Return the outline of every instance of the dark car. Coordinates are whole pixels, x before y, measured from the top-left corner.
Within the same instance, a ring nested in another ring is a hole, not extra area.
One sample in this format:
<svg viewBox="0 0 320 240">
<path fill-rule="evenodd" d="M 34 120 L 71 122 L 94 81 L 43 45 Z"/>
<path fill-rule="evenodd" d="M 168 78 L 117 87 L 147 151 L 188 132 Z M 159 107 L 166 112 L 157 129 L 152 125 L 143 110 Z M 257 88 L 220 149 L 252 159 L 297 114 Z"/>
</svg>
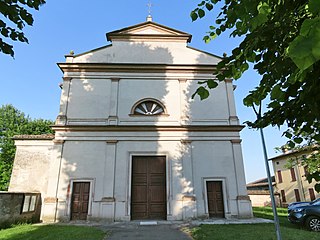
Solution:
<svg viewBox="0 0 320 240">
<path fill-rule="evenodd" d="M 298 202 L 289 204 L 288 209 L 288 220 L 292 223 L 302 224 L 306 226 L 309 230 L 316 231 L 320 231 L 320 198 L 317 199 L 311 202 Z"/>
</svg>

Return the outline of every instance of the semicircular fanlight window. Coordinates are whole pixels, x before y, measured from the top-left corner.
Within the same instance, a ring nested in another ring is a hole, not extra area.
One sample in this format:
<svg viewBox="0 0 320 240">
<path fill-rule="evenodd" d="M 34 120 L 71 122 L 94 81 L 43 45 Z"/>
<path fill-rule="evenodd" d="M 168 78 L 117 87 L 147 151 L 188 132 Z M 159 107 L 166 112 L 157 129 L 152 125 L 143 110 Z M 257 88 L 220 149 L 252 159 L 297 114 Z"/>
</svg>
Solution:
<svg viewBox="0 0 320 240">
<path fill-rule="evenodd" d="M 147 116 L 154 115 L 159 115 L 164 113 L 164 108 L 158 103 L 154 101 L 148 100 L 149 101 L 140 102 L 142 103 L 138 104 L 134 110 L 134 114 L 145 115 L 149 115 Z"/>
</svg>

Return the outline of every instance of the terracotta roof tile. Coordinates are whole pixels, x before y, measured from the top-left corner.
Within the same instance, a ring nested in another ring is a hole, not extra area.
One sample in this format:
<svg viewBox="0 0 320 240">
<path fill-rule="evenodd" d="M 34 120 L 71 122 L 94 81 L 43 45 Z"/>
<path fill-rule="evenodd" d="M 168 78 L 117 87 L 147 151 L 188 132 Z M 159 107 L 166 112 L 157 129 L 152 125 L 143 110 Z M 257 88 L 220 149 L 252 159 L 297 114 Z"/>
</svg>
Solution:
<svg viewBox="0 0 320 240">
<path fill-rule="evenodd" d="M 54 138 L 54 134 L 42 134 L 40 135 L 16 135 L 11 139 L 16 140 L 53 140 Z"/>
</svg>

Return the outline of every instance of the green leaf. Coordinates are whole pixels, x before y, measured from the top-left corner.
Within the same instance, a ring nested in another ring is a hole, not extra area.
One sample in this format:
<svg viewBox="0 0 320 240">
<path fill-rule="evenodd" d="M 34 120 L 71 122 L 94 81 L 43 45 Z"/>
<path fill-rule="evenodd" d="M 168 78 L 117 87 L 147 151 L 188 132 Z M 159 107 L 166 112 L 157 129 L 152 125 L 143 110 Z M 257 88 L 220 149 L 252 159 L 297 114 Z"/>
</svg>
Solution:
<svg viewBox="0 0 320 240">
<path fill-rule="evenodd" d="M 255 17 L 251 19 L 252 28 L 253 30 L 265 23 L 268 19 L 268 15 L 269 15 L 271 11 L 271 7 L 265 2 L 260 2 L 257 8 L 258 12 L 258 13 Z"/>
<path fill-rule="evenodd" d="M 6 25 L 0 18 L 0 28 L 7 26 Z"/>
<path fill-rule="evenodd" d="M 271 97 L 270 95 L 271 100 L 273 100 L 281 98 L 281 97 L 283 94 L 282 89 L 281 91 L 281 87 L 280 85 L 276 85 L 276 87 L 275 85 L 271 92 Z"/>
<path fill-rule="evenodd" d="M 289 139 L 293 138 L 292 137 L 292 134 L 289 132 L 285 132 L 285 137 Z"/>
<path fill-rule="evenodd" d="M 223 81 L 225 79 L 224 75 L 220 74 L 219 75 L 218 73 L 217 78 L 219 81 Z"/>
<path fill-rule="evenodd" d="M 200 97 L 201 100 L 203 100 L 209 97 L 209 91 L 205 88 L 202 86 L 197 89 L 197 93 Z"/>
<path fill-rule="evenodd" d="M 4 52 L 3 53 L 11 55 L 13 57 L 14 55 L 13 46 L 5 43 L 1 41 L 1 38 L 0 41 L 0 52 Z"/>
<path fill-rule="evenodd" d="M 241 70 L 242 72 L 246 71 L 249 67 L 249 64 L 247 63 L 245 63 L 241 65 Z"/>
<path fill-rule="evenodd" d="M 280 102 L 274 101 L 273 101 L 268 104 L 268 108 L 277 108 L 281 106 L 279 103 Z"/>
<path fill-rule="evenodd" d="M 251 95 L 246 96 L 243 100 L 243 104 L 248 107 L 251 107 L 253 104 L 253 100 Z"/>
<path fill-rule="evenodd" d="M 9 36 L 9 32 L 7 28 L 2 28 L 0 33 L 4 36 L 7 37 Z"/>
<path fill-rule="evenodd" d="M 290 148 L 294 148 L 295 147 L 295 143 L 292 141 L 288 141 L 288 143 L 287 143 Z"/>
<path fill-rule="evenodd" d="M 211 79 L 207 81 L 207 84 L 210 89 L 216 88 L 218 85 L 218 83 L 212 79 Z"/>
<path fill-rule="evenodd" d="M 235 67 L 236 66 L 232 66 L 232 75 L 235 80 L 239 79 L 242 75 L 242 72 L 240 71 L 241 70 Z"/>
<path fill-rule="evenodd" d="M 315 141 L 320 142 L 320 133 L 319 135 L 315 135 L 314 138 Z M 310 129 L 310 131 L 311 131 L 311 130 Z"/>
<path fill-rule="evenodd" d="M 256 55 L 253 51 L 248 57 L 247 55 L 247 61 L 253 63 L 255 60 Z"/>
<path fill-rule="evenodd" d="M 303 142 L 303 139 L 300 137 L 296 137 L 292 140 L 296 143 L 299 144 Z"/>
<path fill-rule="evenodd" d="M 205 11 L 203 9 L 199 9 L 198 12 L 199 17 L 202 18 L 205 16 Z"/>
<path fill-rule="evenodd" d="M 320 12 L 320 1 L 318 0 L 309 0 L 309 10 L 315 15 L 319 14 Z"/>
<path fill-rule="evenodd" d="M 208 36 L 204 36 L 203 39 L 205 42 L 205 43 L 209 43 L 211 40 L 212 39 Z"/>
<path fill-rule="evenodd" d="M 221 24 L 222 23 L 222 19 L 218 19 L 214 22 L 216 22 L 216 24 Z"/>
<path fill-rule="evenodd" d="M 320 180 L 320 175 L 319 171 L 314 172 L 313 174 L 309 174 L 311 175 L 311 180 L 312 178 L 316 181 L 319 182 Z"/>
<path fill-rule="evenodd" d="M 302 143 L 320 142 L 320 124 L 319 120 L 320 112 L 319 102 L 320 98 L 319 70 L 320 66 L 320 23 L 319 8 L 320 0 L 293 1 L 275 1 L 259 0 L 255 1 L 207 0 L 201 7 L 208 16 L 209 12 L 204 4 L 211 3 L 215 9 L 215 3 L 219 1 L 219 9 L 214 13 L 210 12 L 214 25 L 218 28 L 212 29 L 208 34 L 207 42 L 214 37 L 213 31 L 219 36 L 225 31 L 230 31 L 230 37 L 240 36 L 240 44 L 237 44 L 239 49 L 228 56 L 224 56 L 213 71 L 216 83 L 227 78 L 239 77 L 253 62 L 253 67 L 261 77 L 256 76 L 256 86 L 243 101 L 246 106 L 259 106 L 263 99 L 269 101 L 260 119 L 249 125 L 255 128 L 268 125 L 279 126 L 286 124 L 286 128 L 292 131 L 292 137 L 286 140 L 292 140 L 291 145 L 295 146 L 295 141 L 299 142 L 303 139 Z M 203 85 L 210 92 L 211 83 Z M 200 7 L 194 10 L 198 13 Z"/>
<path fill-rule="evenodd" d="M 213 5 L 210 3 L 206 3 L 206 5 L 205 5 L 208 11 L 211 11 L 213 9 Z"/>
<path fill-rule="evenodd" d="M 194 21 L 198 18 L 198 14 L 194 11 L 193 10 L 190 14 L 190 16 L 192 20 L 193 21 Z"/>
<path fill-rule="evenodd" d="M 233 55 L 239 55 L 241 52 L 240 48 L 236 47 L 238 48 L 233 49 L 232 52 Z"/>
<path fill-rule="evenodd" d="M 28 25 L 32 25 L 34 20 L 33 19 L 32 15 L 27 11 L 24 9 L 23 8 L 20 12 L 21 17 Z"/>
<path fill-rule="evenodd" d="M 197 5 L 200 7 L 203 6 L 205 3 L 205 1 L 203 1 Z"/>
<path fill-rule="evenodd" d="M 218 35 L 214 32 L 210 32 L 210 38 L 211 40 L 215 39 Z"/>
<path fill-rule="evenodd" d="M 320 59 L 320 17 L 313 19 L 306 19 L 301 26 L 300 35 L 293 40 L 289 45 L 288 49 L 287 54 L 297 66 L 301 70 L 305 70 L 311 66 Z"/>
</svg>

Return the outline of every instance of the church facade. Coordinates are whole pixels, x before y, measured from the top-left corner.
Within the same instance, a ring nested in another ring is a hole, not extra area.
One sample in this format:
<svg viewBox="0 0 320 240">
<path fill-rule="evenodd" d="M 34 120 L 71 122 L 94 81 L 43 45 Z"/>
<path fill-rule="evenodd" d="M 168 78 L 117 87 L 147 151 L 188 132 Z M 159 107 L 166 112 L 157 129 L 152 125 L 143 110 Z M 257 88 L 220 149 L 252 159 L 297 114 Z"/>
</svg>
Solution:
<svg viewBox="0 0 320 240">
<path fill-rule="evenodd" d="M 57 221 L 88 220 L 122 221 L 155 219 L 170 220 L 182 220 L 213 217 L 230 218 L 252 218 L 251 204 L 247 194 L 239 133 L 243 127 L 239 123 L 235 107 L 232 80 L 227 80 L 219 83 L 218 87 L 211 91 L 211 95 L 205 102 L 191 97 L 198 86 L 198 82 L 213 78 L 212 72 L 221 59 L 214 55 L 189 47 L 191 35 L 147 20 L 143 23 L 107 33 L 107 39 L 112 44 L 78 55 L 66 55 L 66 62 L 58 64 L 63 73 L 63 80 L 59 114 L 53 127 L 56 135 L 34 136 L 15 136 L 17 149 L 9 191 L 23 191 L 40 192 L 42 197 L 42 219 L 47 222 Z"/>
</svg>

